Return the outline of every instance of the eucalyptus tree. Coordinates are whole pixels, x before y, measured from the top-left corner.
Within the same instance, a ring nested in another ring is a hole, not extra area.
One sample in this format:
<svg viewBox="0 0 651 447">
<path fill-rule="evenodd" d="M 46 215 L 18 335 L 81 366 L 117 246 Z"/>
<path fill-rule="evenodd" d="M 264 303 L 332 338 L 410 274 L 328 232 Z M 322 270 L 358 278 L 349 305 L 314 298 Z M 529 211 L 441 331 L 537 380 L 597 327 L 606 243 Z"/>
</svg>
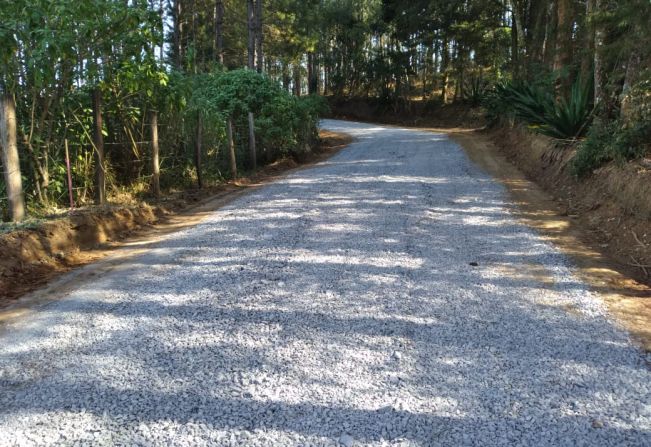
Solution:
<svg viewBox="0 0 651 447">
<path fill-rule="evenodd" d="M 21 221 L 24 216 L 24 199 L 20 161 L 17 145 L 17 132 L 15 90 L 19 69 L 17 62 L 18 44 L 10 24 L 6 23 L 0 27 L 0 148 L 2 153 L 0 169 L 2 169 L 5 184 L 4 190 L 7 195 L 10 216 L 13 221 Z M 13 4 L 3 4 L 0 8 L 0 13 L 7 16 L 18 11 L 12 10 Z"/>
<path fill-rule="evenodd" d="M 16 137 L 16 120 L 15 101 L 13 95 L 3 91 L 0 97 L 0 144 L 2 152 L 2 165 L 5 182 L 5 188 L 9 205 L 9 211 L 11 219 L 16 222 L 22 220 L 24 216 L 24 195 L 22 189 L 22 181 Z"/>
</svg>

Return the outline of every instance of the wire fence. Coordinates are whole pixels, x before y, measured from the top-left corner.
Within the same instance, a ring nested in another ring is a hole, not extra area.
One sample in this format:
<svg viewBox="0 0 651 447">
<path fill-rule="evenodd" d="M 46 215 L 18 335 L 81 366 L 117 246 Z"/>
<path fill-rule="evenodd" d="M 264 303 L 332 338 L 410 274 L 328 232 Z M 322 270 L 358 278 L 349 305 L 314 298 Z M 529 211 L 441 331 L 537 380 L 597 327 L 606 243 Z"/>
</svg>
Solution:
<svg viewBox="0 0 651 447">
<path fill-rule="evenodd" d="M 137 137 L 129 139 L 125 134 L 118 141 L 109 137 L 104 143 L 105 151 L 107 187 L 114 192 L 140 185 L 139 192 L 146 190 L 142 185 L 151 185 L 153 176 L 152 169 L 151 139 L 142 139 L 143 134 L 149 133 L 150 121 L 139 122 Z M 47 194 L 48 202 L 62 206 L 83 206 L 90 202 L 94 189 L 93 144 L 86 138 L 68 141 L 72 185 L 68 185 L 68 172 L 59 168 L 50 172 L 50 184 L 43 193 Z M 158 121 L 158 130 L 171 128 L 182 132 L 175 134 L 163 130 L 159 143 L 161 150 L 159 163 L 161 184 L 168 190 L 173 187 L 184 189 L 195 186 L 197 181 L 196 162 L 196 137 L 192 133 L 179 128 L 179 123 L 170 121 Z M 201 149 L 201 166 L 203 177 L 210 183 L 220 182 L 230 177 L 228 142 L 222 128 L 218 130 L 205 128 Z M 248 120 L 232 120 L 233 140 L 238 169 L 246 172 L 254 166 L 254 157 L 249 149 L 250 130 Z M 23 173 L 23 193 L 32 201 L 39 197 L 36 171 L 26 169 Z M 0 217 L 6 216 L 9 205 L 5 182 L 6 174 L 0 161 Z M 56 147 L 49 156 L 50 167 L 66 166 L 62 147 Z M 255 161 L 261 165 L 273 160 L 276 155 L 267 152 L 264 147 L 257 145 L 257 154 Z M 73 197 L 73 203 L 69 204 L 70 193 Z"/>
<path fill-rule="evenodd" d="M 150 185 L 153 177 L 151 153 L 149 149 L 152 144 L 152 140 L 139 140 L 135 141 L 105 141 L 106 169 L 107 185 L 110 191 L 116 193 L 140 185 Z M 89 204 L 94 188 L 93 180 L 94 172 L 92 157 L 88 156 L 91 165 L 86 166 L 85 172 L 75 171 L 80 167 L 71 162 L 72 187 L 68 186 L 67 171 L 50 172 L 50 186 L 40 194 L 47 194 L 49 203 L 53 205 L 78 207 Z M 194 162 L 194 141 L 190 138 L 178 138 L 176 142 L 177 149 L 160 155 L 160 182 L 169 187 L 176 186 L 186 189 L 197 183 Z M 202 166 L 204 177 L 209 183 L 223 181 L 228 171 L 226 141 L 208 141 L 202 144 Z M 7 172 L 0 168 L 0 218 L 8 212 L 9 202 L 5 182 Z M 249 162 L 243 158 L 248 152 L 238 147 L 243 143 L 241 135 L 248 135 L 248 130 L 240 126 L 234 126 L 234 137 L 241 165 Z M 23 177 L 23 193 L 29 201 L 39 197 L 35 184 L 39 179 Z M 89 146 L 77 142 L 69 145 L 73 152 L 90 151 Z M 65 160 L 54 160 L 53 165 L 65 163 Z M 69 204 L 69 196 L 72 192 L 73 204 Z M 164 140 L 160 146 L 167 146 Z M 141 194 L 144 187 L 139 187 Z"/>
</svg>

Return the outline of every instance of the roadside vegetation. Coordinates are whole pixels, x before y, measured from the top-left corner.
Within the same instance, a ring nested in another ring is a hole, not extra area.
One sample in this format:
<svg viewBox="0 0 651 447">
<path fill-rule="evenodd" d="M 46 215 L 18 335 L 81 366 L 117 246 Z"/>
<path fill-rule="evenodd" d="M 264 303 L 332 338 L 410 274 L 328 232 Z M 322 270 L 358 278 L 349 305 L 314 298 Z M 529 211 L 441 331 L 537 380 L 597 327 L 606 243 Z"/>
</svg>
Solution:
<svg viewBox="0 0 651 447">
<path fill-rule="evenodd" d="M 200 45 L 200 37 L 213 36 L 213 29 L 200 29 L 194 20 L 207 20 L 200 9 L 189 14 L 185 2 L 157 3 L 139 0 L 125 1 L 100 0 L 79 2 L 43 0 L 1 3 L 0 7 L 0 32 L 2 111 L 3 178 L 0 184 L 0 208 L 4 219 L 19 221 L 25 216 L 36 217 L 74 206 L 122 202 L 126 199 L 159 198 L 167 192 L 215 184 L 287 156 L 297 156 L 311 149 L 316 142 L 318 117 L 328 109 L 320 98 L 292 95 L 257 65 L 262 58 L 246 63 L 247 48 L 234 60 L 225 61 L 224 53 L 232 48 L 212 48 L 210 56 Z M 257 9 L 253 9 L 251 39 L 259 40 Z M 165 29 L 169 20 L 174 20 L 174 30 Z M 175 16 L 183 5 L 183 17 Z M 255 45 L 249 52 L 263 51 Z"/>
<path fill-rule="evenodd" d="M 66 207 L 120 201 L 122 197 L 155 198 L 166 192 L 220 182 L 283 156 L 300 156 L 315 142 L 317 118 L 327 112 L 324 96 L 342 116 L 376 116 L 387 113 L 419 123 L 423 115 L 469 117 L 462 109 L 483 108 L 490 125 L 522 125 L 579 149 L 572 163 L 574 175 L 586 176 L 605 163 L 640 158 L 648 152 L 651 139 L 651 6 L 647 0 L 473 0 L 462 2 L 435 0 L 252 0 L 148 1 L 92 0 L 81 2 L 53 0 L 17 1 L 0 3 L 0 87 L 2 94 L 3 179 L 0 183 L 0 209 L 5 220 L 20 220 L 26 212 L 33 217 Z"/>
</svg>

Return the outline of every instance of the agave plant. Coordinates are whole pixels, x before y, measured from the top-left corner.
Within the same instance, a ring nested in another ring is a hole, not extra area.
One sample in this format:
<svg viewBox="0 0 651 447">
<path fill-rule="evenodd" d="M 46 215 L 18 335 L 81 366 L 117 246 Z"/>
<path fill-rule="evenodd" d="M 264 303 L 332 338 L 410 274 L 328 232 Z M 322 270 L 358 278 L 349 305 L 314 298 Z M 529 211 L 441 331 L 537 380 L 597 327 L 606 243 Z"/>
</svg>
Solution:
<svg viewBox="0 0 651 447">
<path fill-rule="evenodd" d="M 474 75 L 472 78 L 464 83 L 464 87 L 463 96 L 464 100 L 473 106 L 477 106 L 481 104 L 485 100 L 488 93 L 488 82 L 480 77 Z"/>
<path fill-rule="evenodd" d="M 528 124 L 530 128 L 540 133 L 559 139 L 573 139 L 583 136 L 587 130 L 591 115 L 591 83 L 586 83 L 579 79 L 574 83 L 569 96 L 555 99 L 553 90 L 551 86 L 521 82 L 514 82 L 499 85 L 495 87 L 494 94 L 503 109 L 511 110 L 515 117 Z"/>
<path fill-rule="evenodd" d="M 562 97 L 553 104 L 546 113 L 544 122 L 539 131 L 544 134 L 554 138 L 563 139 L 575 139 L 583 136 L 587 131 L 592 114 L 591 100 L 592 96 L 591 91 L 592 87 L 590 83 L 578 79 L 573 85 L 570 93 L 568 97 Z"/>
<path fill-rule="evenodd" d="M 532 126 L 540 126 L 546 123 L 545 117 L 548 112 L 555 102 L 551 91 L 543 86 L 520 82 L 506 85 L 505 89 L 506 99 L 514 110 L 516 117 Z"/>
</svg>

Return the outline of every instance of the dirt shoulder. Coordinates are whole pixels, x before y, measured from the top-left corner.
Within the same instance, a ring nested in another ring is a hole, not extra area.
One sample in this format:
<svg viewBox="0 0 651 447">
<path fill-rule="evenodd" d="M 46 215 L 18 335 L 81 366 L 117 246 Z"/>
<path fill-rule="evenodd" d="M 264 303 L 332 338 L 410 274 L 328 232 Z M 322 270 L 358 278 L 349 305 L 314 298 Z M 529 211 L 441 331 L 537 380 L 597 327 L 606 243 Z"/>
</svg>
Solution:
<svg viewBox="0 0 651 447">
<path fill-rule="evenodd" d="M 651 235 L 649 220 L 634 203 L 634 199 L 643 200 L 649 197 L 630 195 L 635 189 L 632 176 L 635 167 L 619 168 L 619 175 L 612 166 L 586 183 L 574 180 L 566 169 L 570 154 L 559 153 L 550 142 L 518 133 L 507 134 L 506 130 L 491 133 L 459 129 L 431 129 L 446 132 L 466 150 L 470 158 L 504 185 L 510 193 L 515 210 L 527 225 L 534 228 L 573 260 L 580 278 L 603 298 L 613 316 L 631 334 L 633 339 L 646 350 L 651 352 L 651 288 L 645 271 L 627 260 L 635 259 L 637 263 L 646 263 Z M 618 191 L 624 186 L 629 193 L 624 203 L 618 194 L 613 194 L 603 182 L 611 182 L 611 188 Z M 536 276 L 540 273 L 534 266 L 526 266 L 520 274 Z M 602 182 L 598 187 L 591 182 Z M 627 182 L 617 176 L 625 176 Z"/>
<path fill-rule="evenodd" d="M 77 210 L 68 216 L 47 221 L 33 228 L 14 231 L 0 235 L 0 322 L 13 317 L 39 302 L 54 294 L 60 296 L 63 289 L 80 281 L 82 276 L 93 276 L 101 273 L 102 269 L 118 267 L 126 258 L 138 255 L 167 235 L 200 222 L 210 214 L 239 196 L 299 169 L 303 169 L 330 157 L 349 144 L 352 140 L 349 136 L 322 130 L 320 146 L 298 163 L 292 159 L 284 159 L 261 169 L 248 177 L 240 178 L 236 181 L 206 189 L 186 192 L 176 198 L 156 203 L 125 207 L 115 206 Z M 111 261 L 90 270 L 64 275 L 72 270 L 100 261 L 108 257 Z M 31 297 L 20 298 L 38 289 L 42 289 Z M 52 287 L 45 287 L 50 282 Z"/>
</svg>

